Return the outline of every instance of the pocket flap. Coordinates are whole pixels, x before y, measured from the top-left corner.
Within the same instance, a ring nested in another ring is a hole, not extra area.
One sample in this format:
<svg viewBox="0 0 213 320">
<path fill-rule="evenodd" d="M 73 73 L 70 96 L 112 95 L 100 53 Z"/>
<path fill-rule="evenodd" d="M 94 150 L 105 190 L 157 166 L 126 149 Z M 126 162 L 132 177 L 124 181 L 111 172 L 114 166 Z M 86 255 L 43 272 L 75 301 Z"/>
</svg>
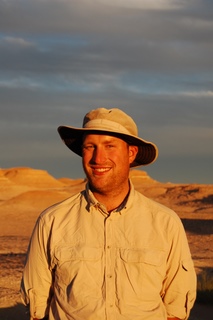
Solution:
<svg viewBox="0 0 213 320">
<path fill-rule="evenodd" d="M 86 247 L 81 248 L 77 247 L 60 247 L 55 250 L 55 256 L 58 261 L 78 260 L 95 261 L 100 260 L 102 255 L 102 252 L 100 248 Z"/>
<path fill-rule="evenodd" d="M 161 265 L 163 263 L 165 255 L 165 252 L 163 251 L 158 250 L 138 249 L 124 249 L 120 251 L 120 253 L 121 259 L 125 261 L 126 262 L 144 263 L 157 266 Z"/>
</svg>

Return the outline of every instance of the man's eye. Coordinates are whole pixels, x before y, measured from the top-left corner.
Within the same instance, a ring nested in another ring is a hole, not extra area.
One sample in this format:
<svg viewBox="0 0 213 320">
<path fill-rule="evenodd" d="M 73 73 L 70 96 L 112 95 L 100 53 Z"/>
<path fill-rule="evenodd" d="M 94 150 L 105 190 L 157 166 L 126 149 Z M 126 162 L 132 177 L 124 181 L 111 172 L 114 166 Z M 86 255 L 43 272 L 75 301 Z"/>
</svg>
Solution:
<svg viewBox="0 0 213 320">
<path fill-rule="evenodd" d="M 90 150 L 94 148 L 94 146 L 92 145 L 87 145 L 82 147 L 84 148 L 82 149 Z"/>
</svg>

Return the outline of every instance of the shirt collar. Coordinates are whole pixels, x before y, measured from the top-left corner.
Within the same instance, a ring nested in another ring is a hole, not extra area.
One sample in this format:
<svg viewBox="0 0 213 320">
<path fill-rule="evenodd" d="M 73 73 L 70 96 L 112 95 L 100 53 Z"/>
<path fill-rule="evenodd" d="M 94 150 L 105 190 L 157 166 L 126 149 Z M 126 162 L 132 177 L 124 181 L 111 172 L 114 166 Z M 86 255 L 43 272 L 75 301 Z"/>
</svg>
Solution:
<svg viewBox="0 0 213 320">
<path fill-rule="evenodd" d="M 85 189 L 86 194 L 86 198 L 88 205 L 88 211 L 91 212 L 91 208 L 94 208 L 102 211 L 104 214 L 109 215 L 104 205 L 97 200 L 92 192 L 89 187 L 89 183 L 87 183 Z M 129 207 L 132 201 L 134 192 L 134 186 L 130 179 L 129 181 L 130 183 L 130 190 L 127 196 L 124 200 L 120 205 L 120 206 L 113 210 L 113 212 L 118 212 L 122 215 L 123 211 Z"/>
</svg>

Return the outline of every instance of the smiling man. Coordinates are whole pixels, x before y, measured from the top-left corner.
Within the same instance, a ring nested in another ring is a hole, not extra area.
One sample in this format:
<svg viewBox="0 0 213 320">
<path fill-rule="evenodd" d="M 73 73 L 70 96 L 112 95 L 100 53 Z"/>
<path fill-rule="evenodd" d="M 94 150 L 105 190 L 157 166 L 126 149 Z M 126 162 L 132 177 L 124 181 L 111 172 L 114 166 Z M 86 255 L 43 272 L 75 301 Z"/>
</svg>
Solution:
<svg viewBox="0 0 213 320">
<path fill-rule="evenodd" d="M 86 189 L 68 199 L 45 210 L 39 217 L 34 229 L 29 246 L 21 287 L 23 301 L 30 309 L 30 319 L 62 320 L 66 319 L 83 320 L 148 320 L 187 319 L 196 297 L 196 277 L 185 233 L 179 218 L 172 210 L 147 198 L 135 190 L 129 178 L 129 168 L 153 163 L 157 157 L 158 151 L 154 144 L 138 137 L 137 127 L 133 119 L 121 110 L 100 108 L 90 111 L 84 118 L 82 129 L 62 125 L 57 129 L 63 141 L 72 151 L 82 157 L 82 163 L 87 179 Z"/>
<path fill-rule="evenodd" d="M 129 175 L 129 168 L 136 156 L 138 148 L 135 146 L 130 146 L 124 141 L 122 139 L 111 136 L 100 134 L 87 134 L 83 141 L 83 150 L 82 154 L 84 170 L 90 184 L 90 188 L 97 200 L 98 200 L 105 205 L 108 212 L 109 212 L 116 208 L 125 198 L 129 191 L 129 182 L 127 178 Z"/>
</svg>

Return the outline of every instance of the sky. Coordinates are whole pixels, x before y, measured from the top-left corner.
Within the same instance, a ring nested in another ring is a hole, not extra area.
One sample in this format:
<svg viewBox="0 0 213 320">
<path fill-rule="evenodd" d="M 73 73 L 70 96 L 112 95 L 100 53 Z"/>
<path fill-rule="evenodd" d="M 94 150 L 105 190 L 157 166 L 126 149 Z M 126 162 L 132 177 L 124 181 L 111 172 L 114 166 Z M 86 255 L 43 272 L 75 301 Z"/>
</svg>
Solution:
<svg viewBox="0 0 213 320">
<path fill-rule="evenodd" d="M 133 117 L 138 127 L 140 137 L 155 143 L 159 149 L 159 156 L 155 163 L 140 168 L 148 173 L 152 178 L 161 182 L 212 184 L 213 180 L 213 0 L 37 0 L 0 0 L 0 168 L 25 167 L 45 170 L 55 177 L 84 178 L 80 157 L 72 153 L 61 141 L 57 131 L 58 125 L 67 125 L 81 127 L 84 115 L 92 109 L 100 107 L 121 109 Z"/>
</svg>

